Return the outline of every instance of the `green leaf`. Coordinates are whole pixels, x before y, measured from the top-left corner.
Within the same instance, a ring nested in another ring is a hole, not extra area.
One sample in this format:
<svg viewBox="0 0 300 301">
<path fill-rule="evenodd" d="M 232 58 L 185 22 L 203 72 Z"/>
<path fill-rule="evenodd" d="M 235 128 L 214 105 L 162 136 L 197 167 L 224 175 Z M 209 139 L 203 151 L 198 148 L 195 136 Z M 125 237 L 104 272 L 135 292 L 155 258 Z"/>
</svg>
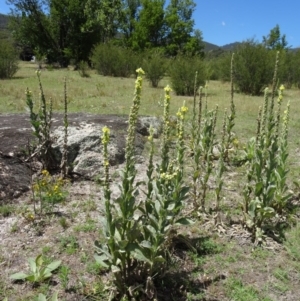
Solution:
<svg viewBox="0 0 300 301">
<path fill-rule="evenodd" d="M 154 258 L 154 262 L 165 262 L 166 261 L 165 258 L 164 259 L 161 255 L 159 256 L 158 256 Z"/>
<path fill-rule="evenodd" d="M 29 258 L 28 260 L 30 268 L 33 273 L 36 273 L 37 269 L 37 267 L 36 260 L 38 259 L 34 260 L 33 258 Z"/>
<path fill-rule="evenodd" d="M 37 277 L 39 275 L 33 274 L 32 275 L 28 275 L 26 278 L 26 280 L 30 281 L 31 282 L 37 282 L 41 279 Z"/>
<path fill-rule="evenodd" d="M 128 240 L 121 240 L 123 241 L 119 241 L 118 244 L 119 248 L 123 250 L 125 249 L 128 243 Z"/>
<path fill-rule="evenodd" d="M 172 211 L 175 207 L 175 203 L 171 203 L 170 205 L 169 203 L 167 210 Z"/>
<path fill-rule="evenodd" d="M 41 254 L 37 256 L 35 260 L 36 266 L 38 268 L 40 268 L 43 264 L 43 259 Z"/>
<path fill-rule="evenodd" d="M 10 279 L 17 280 L 22 280 L 27 278 L 28 276 L 28 275 L 22 272 L 17 272 L 19 273 L 16 273 L 10 276 Z"/>
<path fill-rule="evenodd" d="M 98 255 L 94 255 L 94 257 L 97 263 L 101 265 L 102 267 L 109 268 L 109 267 L 110 266 L 103 261 L 108 259 L 106 255 L 104 254 L 100 256 Z"/>
<path fill-rule="evenodd" d="M 270 218 L 274 216 L 275 215 L 275 211 L 274 208 L 269 207 L 265 207 L 264 209 L 263 207 L 263 213 L 264 217 Z"/>
<path fill-rule="evenodd" d="M 47 300 L 45 295 L 40 293 L 38 296 L 38 299 L 36 300 L 41 301 L 47 301 Z"/>
<path fill-rule="evenodd" d="M 134 258 L 140 261 L 147 262 L 151 264 L 151 261 L 147 258 L 145 256 L 140 249 L 137 248 L 133 253 Z"/>
<path fill-rule="evenodd" d="M 54 293 L 49 301 L 58 301 L 58 292 L 54 292 Z"/>
<path fill-rule="evenodd" d="M 263 183 L 262 182 L 258 182 L 255 186 L 255 195 L 259 196 L 260 195 L 261 195 L 263 188 Z"/>
<path fill-rule="evenodd" d="M 49 301 L 58 301 L 58 292 L 54 292 L 54 293 Z"/>
<path fill-rule="evenodd" d="M 59 267 L 61 263 L 61 260 L 56 260 L 58 261 L 55 261 L 51 263 L 48 265 L 47 266 L 45 270 L 46 273 L 50 272 L 50 273 Z"/>
<path fill-rule="evenodd" d="M 152 246 L 150 242 L 145 240 L 141 242 L 140 245 L 145 248 L 149 248 L 149 250 Z"/>
<path fill-rule="evenodd" d="M 120 268 L 114 265 L 111 266 L 111 270 L 113 273 L 117 273 L 121 271 Z"/>
<path fill-rule="evenodd" d="M 175 224 L 186 225 L 190 225 L 194 224 L 194 221 L 190 219 L 186 218 L 182 218 L 178 219 L 175 223 Z"/>
<path fill-rule="evenodd" d="M 37 281 L 41 281 L 49 278 L 52 276 L 52 273 L 48 271 L 44 272 L 42 275 L 41 273 L 41 278 Z"/>
</svg>

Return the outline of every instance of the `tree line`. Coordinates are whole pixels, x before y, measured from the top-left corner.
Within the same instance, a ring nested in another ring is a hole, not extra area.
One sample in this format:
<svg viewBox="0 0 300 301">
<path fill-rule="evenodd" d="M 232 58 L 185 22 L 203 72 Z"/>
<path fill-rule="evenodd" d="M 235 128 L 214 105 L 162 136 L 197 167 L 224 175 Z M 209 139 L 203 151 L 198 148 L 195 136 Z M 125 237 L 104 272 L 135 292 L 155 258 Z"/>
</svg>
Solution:
<svg viewBox="0 0 300 301">
<path fill-rule="evenodd" d="M 194 30 L 194 24 L 193 15 L 196 5 L 193 0 L 171 0 L 167 2 L 163 0 L 7 0 L 13 8 L 10 15 L 10 28 L 13 32 L 19 47 L 31 47 L 37 56 L 45 56 L 50 61 L 58 61 L 62 67 L 69 64 L 71 60 L 76 64 L 81 61 L 87 61 L 94 46 L 100 43 L 112 43 L 138 52 L 154 48 L 162 48 L 166 56 L 175 56 L 179 53 L 194 55 L 199 55 L 203 54 L 202 33 L 198 30 Z"/>
<path fill-rule="evenodd" d="M 131 76 L 137 67 L 143 66 L 153 87 L 157 87 L 159 81 L 163 76 L 175 74 L 176 78 L 173 89 L 179 94 L 189 94 L 193 93 L 194 74 L 198 70 L 199 84 L 211 79 L 226 81 L 230 79 L 230 67 L 231 53 L 235 52 L 235 61 L 234 72 L 236 89 L 243 93 L 255 95 L 259 95 L 271 81 L 272 77 L 276 52 L 280 50 L 280 63 L 278 68 L 279 80 L 288 87 L 296 86 L 300 89 L 300 71 L 297 67 L 300 63 L 300 51 L 291 51 L 285 35 L 281 33 L 279 25 L 275 26 L 260 42 L 252 39 L 240 43 L 231 51 L 225 51 L 220 48 L 216 51 L 204 53 L 204 45 L 201 31 L 194 28 L 195 23 L 193 17 L 196 5 L 193 0 L 32 0 L 6 0 L 12 7 L 10 15 L 9 27 L 16 48 L 23 51 L 32 50 L 38 61 L 46 58 L 49 64 L 58 62 L 61 67 L 65 67 L 71 63 L 77 67 L 91 65 L 96 69 L 99 74 L 113 76 Z M 0 36 L 1 49 L 0 54 L 0 78 L 12 77 L 17 69 L 17 62 L 14 58 L 13 46 L 4 44 L 8 31 Z"/>
</svg>

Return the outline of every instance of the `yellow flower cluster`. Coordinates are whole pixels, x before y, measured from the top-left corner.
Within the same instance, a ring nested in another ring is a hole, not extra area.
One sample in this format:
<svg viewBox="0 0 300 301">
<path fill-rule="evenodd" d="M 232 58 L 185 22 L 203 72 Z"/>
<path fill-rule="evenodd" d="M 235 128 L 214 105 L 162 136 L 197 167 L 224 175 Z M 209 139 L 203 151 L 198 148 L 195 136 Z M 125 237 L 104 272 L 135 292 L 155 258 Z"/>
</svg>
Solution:
<svg viewBox="0 0 300 301">
<path fill-rule="evenodd" d="M 145 73 L 142 68 L 138 68 L 136 71 L 138 74 L 137 78 L 135 82 L 135 88 L 136 90 L 140 90 L 142 86 L 142 79 L 143 81 L 142 75 L 146 74 Z"/>
<path fill-rule="evenodd" d="M 279 89 L 278 103 L 280 103 L 282 101 L 283 97 L 283 90 L 285 90 L 285 89 L 284 85 L 281 85 Z"/>
<path fill-rule="evenodd" d="M 173 172 L 175 173 L 161 173 L 160 176 L 161 179 L 169 181 L 173 179 L 173 178 L 177 176 L 177 172 Z"/>
<path fill-rule="evenodd" d="M 25 91 L 25 95 L 27 96 L 31 96 L 32 94 L 32 92 L 27 88 Z"/>
<path fill-rule="evenodd" d="M 63 187 L 66 181 L 62 178 L 53 178 L 47 170 L 42 170 L 41 175 L 42 173 L 42 178 L 36 181 L 37 182 L 33 185 L 33 189 L 36 194 L 43 198 L 44 197 L 49 198 L 62 199 L 63 197 Z"/>
<path fill-rule="evenodd" d="M 188 108 L 188 106 L 187 108 L 184 104 L 178 111 L 176 115 L 179 117 L 177 118 L 184 119 L 186 112 L 187 114 Z"/>
<path fill-rule="evenodd" d="M 172 90 L 170 86 L 168 84 L 164 89 L 164 92 L 165 90 L 166 94 L 170 94 L 168 93 L 172 92 Z"/>
<path fill-rule="evenodd" d="M 106 126 L 105 125 L 102 129 L 102 133 L 103 133 L 102 137 L 101 137 L 103 145 L 104 144 L 108 144 L 108 143 L 110 139 L 110 129 Z"/>
</svg>

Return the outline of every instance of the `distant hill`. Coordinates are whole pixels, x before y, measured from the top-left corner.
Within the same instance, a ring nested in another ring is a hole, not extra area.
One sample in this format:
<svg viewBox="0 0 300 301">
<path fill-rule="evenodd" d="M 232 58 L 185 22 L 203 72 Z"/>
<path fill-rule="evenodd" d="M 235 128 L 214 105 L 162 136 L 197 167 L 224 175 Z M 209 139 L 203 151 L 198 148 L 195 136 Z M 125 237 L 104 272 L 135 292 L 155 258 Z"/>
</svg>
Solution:
<svg viewBox="0 0 300 301">
<path fill-rule="evenodd" d="M 207 52 L 215 50 L 218 50 L 220 47 L 214 44 L 207 42 L 203 41 L 204 47 L 204 51 Z"/>
<path fill-rule="evenodd" d="M 203 42 L 205 47 L 204 48 L 205 52 L 207 52 L 219 50 L 230 51 L 234 49 L 236 47 L 242 43 L 240 42 L 236 42 L 228 44 L 221 46 L 216 45 L 205 41 Z"/>
<path fill-rule="evenodd" d="M 240 42 L 235 42 L 233 43 L 227 44 L 221 47 L 222 49 L 226 51 L 230 51 L 234 49 L 242 43 Z"/>
</svg>

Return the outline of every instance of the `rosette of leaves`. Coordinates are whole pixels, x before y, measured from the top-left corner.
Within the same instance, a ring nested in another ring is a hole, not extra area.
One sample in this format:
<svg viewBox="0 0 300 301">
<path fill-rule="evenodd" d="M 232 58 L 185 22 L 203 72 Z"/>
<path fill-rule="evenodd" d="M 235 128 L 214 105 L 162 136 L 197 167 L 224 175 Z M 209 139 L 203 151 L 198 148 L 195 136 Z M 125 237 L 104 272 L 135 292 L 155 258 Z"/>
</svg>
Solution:
<svg viewBox="0 0 300 301">
<path fill-rule="evenodd" d="M 10 276 L 10 279 L 17 280 L 26 280 L 30 282 L 36 283 L 40 283 L 48 279 L 52 276 L 52 272 L 57 269 L 60 265 L 61 264 L 61 260 L 54 261 L 47 265 L 44 265 L 44 261 L 42 257 L 42 255 L 38 255 L 35 259 L 33 258 L 29 258 L 28 260 L 30 268 L 31 271 L 29 273 L 19 272 L 14 274 Z"/>
</svg>

